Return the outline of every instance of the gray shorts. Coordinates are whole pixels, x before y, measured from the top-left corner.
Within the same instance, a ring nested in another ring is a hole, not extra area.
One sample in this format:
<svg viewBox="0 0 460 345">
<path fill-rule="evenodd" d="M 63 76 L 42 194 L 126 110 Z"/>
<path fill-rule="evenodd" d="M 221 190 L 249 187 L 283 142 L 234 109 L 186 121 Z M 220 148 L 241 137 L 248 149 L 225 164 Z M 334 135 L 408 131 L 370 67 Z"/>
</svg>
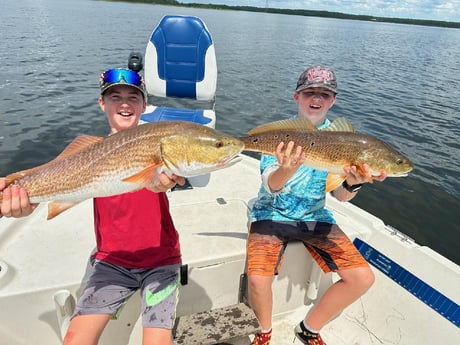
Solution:
<svg viewBox="0 0 460 345">
<path fill-rule="evenodd" d="M 120 310 L 126 303 L 130 296 L 140 289 L 142 313 L 142 327 L 172 329 L 175 318 L 175 313 L 178 300 L 179 264 L 159 267 L 154 269 L 129 269 L 97 260 L 93 264 L 89 280 L 76 306 L 73 317 L 78 315 L 101 314 L 109 314 L 116 318 Z"/>
</svg>

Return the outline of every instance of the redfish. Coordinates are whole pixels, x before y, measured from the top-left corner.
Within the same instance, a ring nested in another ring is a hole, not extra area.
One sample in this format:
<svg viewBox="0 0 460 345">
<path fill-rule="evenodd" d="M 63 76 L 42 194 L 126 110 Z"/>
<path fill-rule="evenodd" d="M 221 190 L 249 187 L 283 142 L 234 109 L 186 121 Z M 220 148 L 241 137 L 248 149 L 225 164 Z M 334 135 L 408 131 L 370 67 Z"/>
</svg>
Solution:
<svg viewBox="0 0 460 345">
<path fill-rule="evenodd" d="M 413 168 L 411 161 L 381 140 L 371 136 L 355 132 L 350 122 L 344 118 L 339 118 L 334 121 L 325 129 L 319 130 L 307 119 L 296 118 L 298 119 L 281 120 L 261 125 L 248 132 L 248 137 L 238 138 L 245 144 L 244 151 L 252 151 L 275 155 L 276 149 L 280 142 L 287 143 L 292 140 L 296 146 L 302 146 L 306 156 L 304 164 L 315 169 L 328 171 L 326 191 L 331 191 L 338 187 L 345 178 L 343 167 L 355 165 L 358 171 L 364 176 L 363 169 L 363 164 L 369 164 L 372 176 L 379 176 L 384 169 L 389 177 L 399 177 L 406 176 Z"/>
<path fill-rule="evenodd" d="M 186 177 L 201 175 L 232 165 L 238 160 L 238 154 L 242 151 L 243 143 L 237 139 L 196 123 L 180 121 L 165 121 L 140 125 L 117 133 L 106 138 L 86 135 L 78 137 L 66 147 L 64 151 L 50 162 L 33 168 L 11 174 L 6 177 L 6 185 L 16 184 L 26 189 L 31 203 L 48 202 L 48 220 L 82 201 L 89 198 L 109 196 L 137 190 L 152 185 L 161 172 Z"/>
</svg>

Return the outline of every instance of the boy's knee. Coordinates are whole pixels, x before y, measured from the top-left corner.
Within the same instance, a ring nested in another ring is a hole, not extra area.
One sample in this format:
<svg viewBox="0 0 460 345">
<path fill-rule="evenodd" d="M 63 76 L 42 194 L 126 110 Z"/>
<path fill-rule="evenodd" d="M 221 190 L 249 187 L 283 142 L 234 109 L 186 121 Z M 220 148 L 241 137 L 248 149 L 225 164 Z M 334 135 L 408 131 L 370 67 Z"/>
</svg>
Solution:
<svg viewBox="0 0 460 345">
<path fill-rule="evenodd" d="M 271 276 L 255 275 L 248 275 L 248 286 L 249 288 L 254 290 L 260 288 L 268 286 L 266 285 L 271 285 L 272 281 L 273 278 Z"/>
<path fill-rule="evenodd" d="M 260 285 L 260 276 L 250 275 L 248 275 L 248 284 L 249 288 L 254 288 Z"/>
<path fill-rule="evenodd" d="M 375 280 L 375 276 L 372 270 L 370 268 L 366 270 L 365 270 L 362 272 L 359 280 L 360 284 L 361 285 L 363 290 L 366 291 L 374 284 Z"/>
<path fill-rule="evenodd" d="M 362 293 L 366 292 L 373 284 L 375 281 L 375 276 L 373 272 L 370 267 L 361 267 L 347 271 L 343 271 L 339 274 L 344 282 L 353 289 L 361 292 Z"/>
</svg>

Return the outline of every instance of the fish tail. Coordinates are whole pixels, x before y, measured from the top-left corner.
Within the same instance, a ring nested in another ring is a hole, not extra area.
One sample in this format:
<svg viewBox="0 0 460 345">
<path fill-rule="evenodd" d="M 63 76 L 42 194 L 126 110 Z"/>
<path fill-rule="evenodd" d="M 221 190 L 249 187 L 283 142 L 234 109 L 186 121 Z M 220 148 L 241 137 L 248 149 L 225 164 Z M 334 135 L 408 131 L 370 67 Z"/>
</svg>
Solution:
<svg viewBox="0 0 460 345">
<path fill-rule="evenodd" d="M 32 169 L 27 169 L 29 170 L 18 171 L 20 172 L 13 173 L 5 177 L 5 188 L 15 183 L 15 181 L 25 176 L 28 176 L 30 171 L 32 171 Z"/>
</svg>

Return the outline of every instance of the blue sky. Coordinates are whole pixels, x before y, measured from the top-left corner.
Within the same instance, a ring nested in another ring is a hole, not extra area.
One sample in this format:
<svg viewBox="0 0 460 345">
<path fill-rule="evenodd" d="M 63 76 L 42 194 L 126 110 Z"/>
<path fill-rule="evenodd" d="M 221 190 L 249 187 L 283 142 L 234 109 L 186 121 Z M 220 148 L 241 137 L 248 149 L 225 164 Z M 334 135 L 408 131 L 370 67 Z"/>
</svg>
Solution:
<svg viewBox="0 0 460 345">
<path fill-rule="evenodd" d="M 243 6 L 265 7 L 268 2 L 268 7 L 277 8 L 320 10 L 353 14 L 360 14 L 377 16 L 382 17 L 389 17 L 436 20 L 460 22 L 460 0 L 357 0 L 355 1 L 349 0 L 249 0 L 177 0 L 183 3 L 207 3 Z"/>
</svg>

